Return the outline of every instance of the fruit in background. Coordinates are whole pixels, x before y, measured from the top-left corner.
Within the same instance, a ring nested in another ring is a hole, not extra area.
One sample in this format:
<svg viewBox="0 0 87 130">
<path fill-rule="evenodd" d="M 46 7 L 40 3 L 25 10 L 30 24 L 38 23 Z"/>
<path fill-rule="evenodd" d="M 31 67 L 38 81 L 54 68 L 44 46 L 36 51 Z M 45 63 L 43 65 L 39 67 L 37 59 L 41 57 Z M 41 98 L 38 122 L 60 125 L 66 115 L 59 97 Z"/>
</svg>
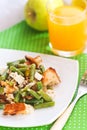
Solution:
<svg viewBox="0 0 87 130">
<path fill-rule="evenodd" d="M 86 9 L 87 1 L 85 0 L 72 0 L 72 5 L 79 6 L 83 9 Z"/>
<path fill-rule="evenodd" d="M 37 30 L 42 31 L 48 30 L 48 26 L 47 17 L 48 13 L 47 15 L 47 10 L 46 5 L 48 0 L 28 0 L 26 4 L 25 3 L 24 13 L 25 19 L 28 25 Z M 63 4 L 62 0 L 55 0 L 55 5 L 52 6 L 52 8 L 56 8 L 54 7 L 59 6 L 63 5 Z"/>
<path fill-rule="evenodd" d="M 24 11 L 25 19 L 28 25 L 35 29 L 40 31 L 44 31 L 48 29 L 47 20 L 47 13 L 46 4 L 48 0 L 28 0 L 25 6 Z"/>
</svg>

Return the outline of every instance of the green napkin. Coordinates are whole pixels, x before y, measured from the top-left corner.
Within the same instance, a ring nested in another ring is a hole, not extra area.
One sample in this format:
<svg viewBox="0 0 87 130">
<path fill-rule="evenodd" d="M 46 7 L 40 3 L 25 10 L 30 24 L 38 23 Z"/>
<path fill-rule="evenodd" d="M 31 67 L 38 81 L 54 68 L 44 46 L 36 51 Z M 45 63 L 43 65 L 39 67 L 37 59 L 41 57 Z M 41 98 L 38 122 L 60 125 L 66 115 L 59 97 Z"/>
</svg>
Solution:
<svg viewBox="0 0 87 130">
<path fill-rule="evenodd" d="M 41 32 L 32 29 L 25 23 L 27 22 L 23 21 L 22 22 L 2 32 L 0 32 L 0 48 L 7 48 L 11 49 L 22 50 L 36 52 L 44 53 L 49 54 L 53 54 L 50 52 L 51 51 L 47 49 L 49 41 L 49 36 L 47 31 Z M 63 129 L 64 130 L 86 130 L 87 128 L 87 95 L 84 95 L 77 103 L 69 119 Z M 78 60 L 80 65 L 80 76 L 79 80 L 84 72 L 87 68 L 87 56 L 86 54 L 82 54 L 71 58 Z M 53 123 L 48 125 L 35 127 L 29 128 L 31 127 L 25 128 L 16 128 L 4 127 L 0 126 L 0 130 L 50 130 L 50 129 L 53 124 Z"/>
</svg>

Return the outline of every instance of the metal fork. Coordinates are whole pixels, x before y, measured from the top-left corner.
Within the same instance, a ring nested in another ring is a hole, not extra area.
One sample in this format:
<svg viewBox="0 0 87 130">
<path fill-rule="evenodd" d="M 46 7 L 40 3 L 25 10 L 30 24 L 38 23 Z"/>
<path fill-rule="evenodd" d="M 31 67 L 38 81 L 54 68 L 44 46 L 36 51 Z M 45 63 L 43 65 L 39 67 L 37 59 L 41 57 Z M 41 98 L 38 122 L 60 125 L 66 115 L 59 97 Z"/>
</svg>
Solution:
<svg viewBox="0 0 87 130">
<path fill-rule="evenodd" d="M 80 85 L 79 86 L 77 95 L 75 99 L 74 100 L 63 113 L 64 114 L 60 115 L 60 117 L 56 120 L 54 124 L 51 128 L 50 130 L 62 130 L 70 115 L 76 103 L 83 95 L 87 94 L 87 69 L 82 77 L 81 82 L 80 80 Z"/>
</svg>

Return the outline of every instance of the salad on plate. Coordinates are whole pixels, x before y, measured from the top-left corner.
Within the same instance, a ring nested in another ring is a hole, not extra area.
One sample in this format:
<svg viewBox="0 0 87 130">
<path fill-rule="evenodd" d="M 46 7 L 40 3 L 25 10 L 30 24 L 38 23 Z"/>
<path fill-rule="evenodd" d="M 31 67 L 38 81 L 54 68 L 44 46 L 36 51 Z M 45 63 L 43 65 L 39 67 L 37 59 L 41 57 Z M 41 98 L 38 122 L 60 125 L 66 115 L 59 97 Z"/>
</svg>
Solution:
<svg viewBox="0 0 87 130">
<path fill-rule="evenodd" d="M 0 74 L 0 108 L 3 109 L 3 115 L 11 115 L 22 114 L 31 113 L 36 109 L 51 107 L 55 105 L 54 96 L 54 87 L 60 83 L 61 81 L 59 76 L 55 69 L 51 67 L 45 68 L 41 56 L 32 57 L 28 55 L 27 55 L 23 58 L 25 59 L 19 59 L 15 61 L 9 62 L 8 61 L 6 69 L 1 69 Z"/>
</svg>

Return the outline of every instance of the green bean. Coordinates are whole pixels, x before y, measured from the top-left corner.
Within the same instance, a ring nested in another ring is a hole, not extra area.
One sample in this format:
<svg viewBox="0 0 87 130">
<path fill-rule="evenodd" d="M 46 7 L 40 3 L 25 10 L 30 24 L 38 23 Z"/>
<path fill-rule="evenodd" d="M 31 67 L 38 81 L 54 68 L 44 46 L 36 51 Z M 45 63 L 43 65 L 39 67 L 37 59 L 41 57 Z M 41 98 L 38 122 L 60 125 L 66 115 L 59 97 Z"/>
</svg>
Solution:
<svg viewBox="0 0 87 130">
<path fill-rule="evenodd" d="M 25 77 L 29 77 L 30 71 L 29 73 L 29 69 L 30 68 L 26 69 L 25 73 Z"/>
<path fill-rule="evenodd" d="M 4 104 L 0 104 L 0 109 L 4 109 Z"/>
<path fill-rule="evenodd" d="M 25 64 L 16 64 L 15 67 L 20 68 L 22 68 L 29 67 Z"/>
<path fill-rule="evenodd" d="M 49 102 L 45 102 L 40 104 L 34 104 L 34 108 L 37 109 L 43 108 L 50 107 L 55 105 L 55 102 L 53 101 Z"/>
<path fill-rule="evenodd" d="M 25 61 L 25 59 L 22 59 L 18 60 L 10 62 L 7 63 L 7 66 L 15 66 L 17 64 L 24 63 Z"/>
<path fill-rule="evenodd" d="M 13 72 L 16 72 L 21 75 L 24 76 L 24 75 L 20 70 L 13 66 L 10 66 L 10 70 Z"/>
<path fill-rule="evenodd" d="M 33 64 L 30 66 L 30 72 L 29 77 L 30 75 L 29 79 L 30 77 L 30 81 L 31 83 L 34 79 L 35 72 L 36 66 L 37 65 Z"/>
<path fill-rule="evenodd" d="M 8 75 L 7 71 L 8 73 L 8 68 L 6 68 L 6 69 L 0 77 L 0 80 L 6 80 L 6 79 Z"/>
<path fill-rule="evenodd" d="M 38 93 L 31 89 L 28 89 L 29 93 L 34 97 L 37 99 L 40 99 L 42 97 L 38 94 L 36 94 Z"/>
<path fill-rule="evenodd" d="M 38 100 L 36 99 L 32 99 L 30 100 L 25 100 L 25 103 L 28 104 L 34 104 L 32 105 L 36 104 L 39 104 L 44 102 L 44 100 L 42 99 Z"/>
<path fill-rule="evenodd" d="M 18 102 L 25 103 L 25 98 L 20 98 L 20 101 Z"/>
<path fill-rule="evenodd" d="M 40 94 L 43 98 L 45 101 L 52 101 L 51 97 L 45 93 L 41 88 L 38 92 L 38 94 Z"/>
<path fill-rule="evenodd" d="M 15 95 L 14 100 L 15 102 L 19 102 L 20 100 L 21 94 L 20 96 L 20 91 L 18 91 Z"/>
<path fill-rule="evenodd" d="M 26 86 L 20 90 L 20 94 L 21 93 L 28 91 L 28 88 L 30 87 Z"/>
<path fill-rule="evenodd" d="M 43 87 L 43 85 L 41 81 L 39 81 L 38 80 L 37 85 L 38 90 L 42 89 Z"/>
<path fill-rule="evenodd" d="M 0 85 L 0 94 L 3 94 L 4 92 L 4 87 L 1 87 Z"/>
<path fill-rule="evenodd" d="M 20 93 L 22 97 L 25 97 L 27 95 L 27 91 L 24 91 Z"/>
<path fill-rule="evenodd" d="M 30 92 L 30 88 L 33 86 L 30 84 L 27 85 L 19 91 L 21 92 L 19 93 L 28 92 L 29 93 Z"/>
<path fill-rule="evenodd" d="M 39 65 L 41 66 L 39 67 L 42 73 L 45 71 L 45 67 L 43 65 Z"/>
<path fill-rule="evenodd" d="M 20 71 L 24 73 L 25 71 L 26 73 L 27 67 L 22 67 L 24 68 L 19 68 Z"/>
</svg>

